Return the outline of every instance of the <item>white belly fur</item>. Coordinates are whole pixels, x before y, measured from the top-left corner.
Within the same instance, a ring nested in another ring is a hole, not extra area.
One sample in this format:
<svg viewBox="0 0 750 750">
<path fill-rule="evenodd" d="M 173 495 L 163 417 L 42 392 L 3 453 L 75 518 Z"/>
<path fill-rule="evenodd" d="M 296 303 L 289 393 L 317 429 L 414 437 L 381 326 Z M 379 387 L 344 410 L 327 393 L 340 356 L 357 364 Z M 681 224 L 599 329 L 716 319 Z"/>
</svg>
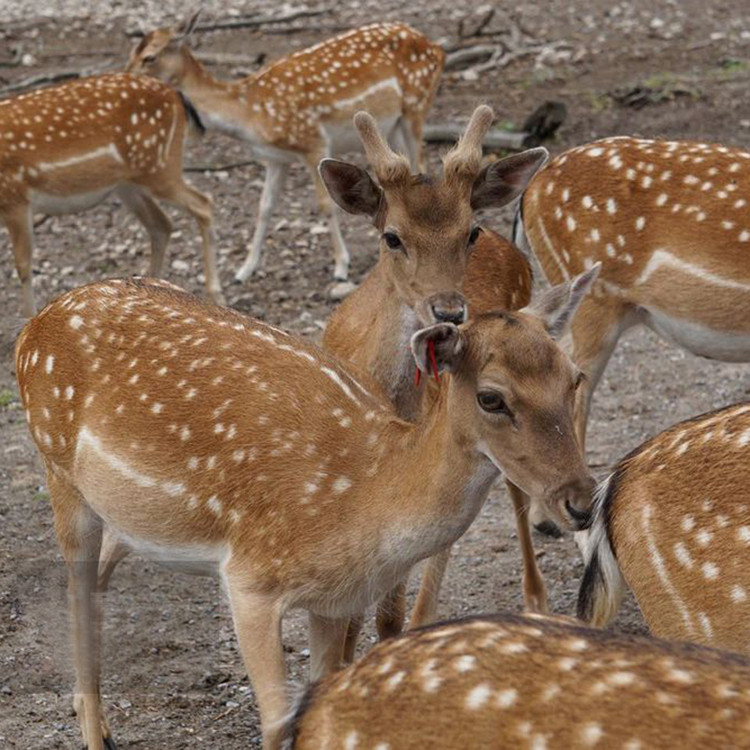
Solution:
<svg viewBox="0 0 750 750">
<path fill-rule="evenodd" d="M 750 334 L 719 331 L 682 319 L 669 316 L 658 310 L 646 309 L 645 324 L 664 338 L 696 355 L 727 362 L 750 362 Z"/>
<path fill-rule="evenodd" d="M 114 192 L 115 187 L 108 187 L 101 190 L 84 193 L 61 195 L 32 191 L 31 196 L 32 212 L 53 215 L 60 215 L 85 211 L 101 202 Z"/>
</svg>

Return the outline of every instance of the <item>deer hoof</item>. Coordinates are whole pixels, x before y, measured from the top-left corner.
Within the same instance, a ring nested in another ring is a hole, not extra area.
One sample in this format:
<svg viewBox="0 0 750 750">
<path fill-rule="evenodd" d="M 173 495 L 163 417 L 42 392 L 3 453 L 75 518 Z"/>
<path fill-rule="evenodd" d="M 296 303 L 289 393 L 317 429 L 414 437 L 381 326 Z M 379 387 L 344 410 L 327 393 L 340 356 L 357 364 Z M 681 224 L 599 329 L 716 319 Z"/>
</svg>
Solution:
<svg viewBox="0 0 750 750">
<path fill-rule="evenodd" d="M 541 534 L 547 536 L 554 538 L 558 538 L 562 537 L 562 533 L 558 526 L 553 522 L 549 520 L 546 520 L 534 525 L 535 530 Z"/>
</svg>

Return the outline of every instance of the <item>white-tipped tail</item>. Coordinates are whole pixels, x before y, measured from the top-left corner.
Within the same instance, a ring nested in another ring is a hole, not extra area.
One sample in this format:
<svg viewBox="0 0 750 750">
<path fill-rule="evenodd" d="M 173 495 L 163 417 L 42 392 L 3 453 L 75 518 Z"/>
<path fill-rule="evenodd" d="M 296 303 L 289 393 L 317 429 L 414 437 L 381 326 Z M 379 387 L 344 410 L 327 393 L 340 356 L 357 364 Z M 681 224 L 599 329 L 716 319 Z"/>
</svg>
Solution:
<svg viewBox="0 0 750 750">
<path fill-rule="evenodd" d="M 612 473 L 599 485 L 595 493 L 591 521 L 587 529 L 576 534 L 576 540 L 582 553 L 586 567 L 579 591 L 577 614 L 580 619 L 596 627 L 604 627 L 613 619 L 619 608 L 625 590 L 625 582 L 611 546 L 608 525 L 608 508 L 612 501 L 613 483 L 616 473 Z"/>
</svg>

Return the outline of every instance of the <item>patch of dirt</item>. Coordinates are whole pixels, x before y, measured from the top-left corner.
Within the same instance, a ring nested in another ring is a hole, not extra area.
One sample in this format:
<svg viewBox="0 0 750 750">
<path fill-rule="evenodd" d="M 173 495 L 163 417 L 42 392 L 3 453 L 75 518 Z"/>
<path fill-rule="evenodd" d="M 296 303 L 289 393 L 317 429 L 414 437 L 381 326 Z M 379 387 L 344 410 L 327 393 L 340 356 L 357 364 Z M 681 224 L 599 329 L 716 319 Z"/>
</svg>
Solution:
<svg viewBox="0 0 750 750">
<path fill-rule="evenodd" d="M 445 76 L 430 121 L 466 119 L 475 105 L 485 100 L 495 108 L 499 120 L 518 124 L 545 99 L 564 101 L 570 115 L 551 147 L 554 152 L 605 135 L 626 134 L 700 139 L 742 145 L 750 142 L 750 25 L 745 0 L 661 2 L 552 1 L 522 6 L 518 20 L 537 41 L 568 43 L 561 53 L 519 58 L 505 68 L 472 76 Z M 120 565 L 106 598 L 103 689 L 106 709 L 120 748 L 258 747 L 258 714 L 239 655 L 225 599 L 215 582 L 175 575 L 133 556 Z M 0 260 L 0 426 L 0 746 L 29 749 L 80 748 L 80 735 L 71 710 L 72 667 L 68 645 L 64 568 L 56 545 L 42 468 L 18 406 L 11 351 L 21 325 L 19 292 L 6 234 Z M 225 172 L 195 173 L 190 179 L 214 196 L 220 271 L 230 305 L 318 341 L 331 308 L 332 254 L 327 234 L 314 231 L 319 224 L 311 183 L 305 171 L 294 167 L 267 243 L 260 273 L 241 287 L 230 283 L 250 241 L 263 172 L 256 164 Z M 644 439 L 676 421 L 748 397 L 746 367 L 698 360 L 641 330 L 622 341 L 597 392 L 590 427 L 589 458 L 598 474 Z M 0 67 L 0 85 L 66 68 L 122 65 L 130 46 L 123 30 L 175 17 L 183 8 L 176 2 L 145 3 L 136 10 L 120 0 L 92 3 L 12 1 L 1 10 L 8 22 L 0 28 L 0 63 L 20 55 L 20 67 Z M 36 231 L 35 292 L 40 303 L 91 279 L 144 272 L 148 262 L 145 238 L 134 220 L 112 201 L 83 215 L 46 220 Z M 476 522 L 455 548 L 441 599 L 441 614 L 448 616 L 521 608 L 520 566 L 511 505 L 499 486 Z M 314 19 L 294 34 L 271 34 L 239 29 L 199 35 L 199 52 L 278 57 L 347 27 L 381 19 L 403 19 L 438 39 L 455 42 L 460 18 L 469 18 L 471 27 L 486 11 L 466 1 L 424 0 L 419 3 L 361 0 L 338 4 L 335 14 Z M 570 536 L 557 540 L 535 539 L 553 612 L 572 613 L 582 566 Z M 202 289 L 198 231 L 185 217 L 171 211 L 178 230 L 170 247 L 169 278 L 195 292 Z M 344 234 L 352 253 L 352 279 L 358 282 L 375 261 L 375 232 L 356 217 L 343 217 Z M 227 164 L 248 159 L 241 143 L 211 134 L 188 149 L 188 164 Z M 304 618 L 293 614 L 284 626 L 290 677 L 297 682 L 305 679 L 308 661 Z M 637 608 L 629 601 L 614 626 L 631 632 L 644 630 Z M 618 104 L 618 91 L 657 91 L 639 108 Z M 488 224 L 508 232 L 510 213 L 504 210 L 485 217 Z M 233 13 L 268 12 L 266 3 L 233 3 Z M 218 3 L 205 3 L 207 19 L 223 16 Z M 441 150 L 429 147 L 428 160 L 435 168 Z M 217 75 L 237 75 L 239 69 L 216 68 Z M 371 628 L 364 647 L 374 641 Z"/>
</svg>

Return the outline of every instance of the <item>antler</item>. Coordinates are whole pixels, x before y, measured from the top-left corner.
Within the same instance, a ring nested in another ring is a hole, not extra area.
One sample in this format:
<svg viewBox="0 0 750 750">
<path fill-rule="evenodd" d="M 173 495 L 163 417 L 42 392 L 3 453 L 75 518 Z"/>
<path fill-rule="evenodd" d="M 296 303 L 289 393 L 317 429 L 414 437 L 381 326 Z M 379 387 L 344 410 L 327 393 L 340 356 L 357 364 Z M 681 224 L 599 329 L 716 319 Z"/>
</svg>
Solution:
<svg viewBox="0 0 750 750">
<path fill-rule="evenodd" d="M 444 174 L 446 181 L 455 178 L 467 178 L 473 180 L 481 168 L 482 148 L 482 140 L 489 129 L 494 118 L 493 110 L 488 105 L 481 105 L 475 109 L 463 135 L 453 149 L 447 153 L 443 160 L 444 164 Z"/>
<path fill-rule="evenodd" d="M 359 111 L 355 115 L 353 120 L 368 159 L 381 184 L 393 183 L 409 177 L 411 173 L 410 164 L 405 156 L 395 153 L 390 147 L 379 130 L 376 122 L 370 114 L 364 111 Z"/>
</svg>

